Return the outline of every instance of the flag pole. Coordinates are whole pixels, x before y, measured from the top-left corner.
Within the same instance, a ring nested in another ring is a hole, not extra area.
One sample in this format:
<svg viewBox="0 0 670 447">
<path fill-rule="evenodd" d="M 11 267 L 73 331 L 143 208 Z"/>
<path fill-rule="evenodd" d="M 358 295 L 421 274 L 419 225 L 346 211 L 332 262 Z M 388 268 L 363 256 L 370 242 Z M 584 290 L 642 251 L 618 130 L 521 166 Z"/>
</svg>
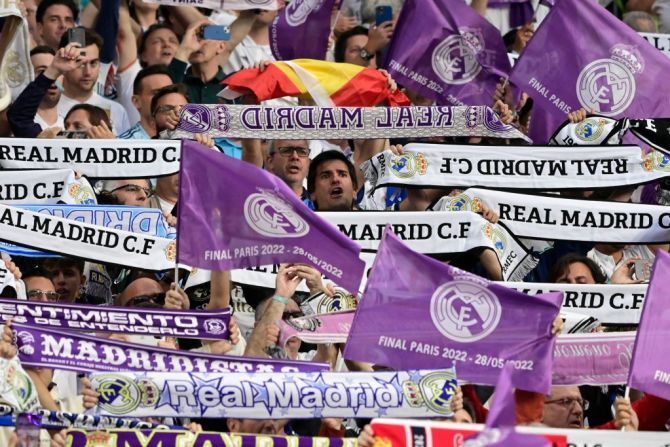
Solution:
<svg viewBox="0 0 670 447">
<path fill-rule="evenodd" d="M 625 399 L 629 399 L 630 392 L 630 388 L 627 384 L 625 387 L 624 396 Z M 624 432 L 625 430 L 625 426 L 622 426 L 621 431 Z"/>
</svg>

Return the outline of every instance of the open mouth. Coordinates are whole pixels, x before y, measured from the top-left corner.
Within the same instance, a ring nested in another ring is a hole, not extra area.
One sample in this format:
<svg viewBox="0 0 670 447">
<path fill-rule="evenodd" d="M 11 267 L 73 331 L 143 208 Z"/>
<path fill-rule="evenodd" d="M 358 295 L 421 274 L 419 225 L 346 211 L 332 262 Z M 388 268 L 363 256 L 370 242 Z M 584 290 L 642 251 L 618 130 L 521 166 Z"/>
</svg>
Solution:
<svg viewBox="0 0 670 447">
<path fill-rule="evenodd" d="M 296 174 L 300 173 L 301 169 L 300 166 L 296 165 L 288 165 L 287 168 L 288 172 L 292 174 Z"/>
<path fill-rule="evenodd" d="M 330 197 L 335 199 L 340 198 L 343 196 L 343 189 L 340 187 L 335 187 L 330 190 Z"/>
</svg>

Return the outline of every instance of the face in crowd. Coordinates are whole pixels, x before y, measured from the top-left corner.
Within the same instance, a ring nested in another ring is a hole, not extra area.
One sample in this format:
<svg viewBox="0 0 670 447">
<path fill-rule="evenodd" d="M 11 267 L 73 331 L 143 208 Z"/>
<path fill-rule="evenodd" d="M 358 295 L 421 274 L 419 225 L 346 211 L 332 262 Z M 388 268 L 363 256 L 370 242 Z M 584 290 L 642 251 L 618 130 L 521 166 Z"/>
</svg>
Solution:
<svg viewBox="0 0 670 447">
<path fill-rule="evenodd" d="M 341 160 L 335 159 L 322 162 L 316 169 L 315 182 L 314 190 L 310 195 L 312 200 L 317 206 L 319 211 L 348 211 L 352 210 L 356 195 L 356 191 L 354 187 L 354 180 L 350 174 L 347 164 Z"/>
<path fill-rule="evenodd" d="M 309 145 L 307 140 L 276 140 L 271 144 L 266 161 L 266 168 L 294 189 L 302 187 L 303 182 L 307 175 L 310 161 L 309 156 L 310 152 Z"/>
<path fill-rule="evenodd" d="M 584 420 L 584 413 L 588 408 L 588 403 L 582 397 L 578 387 L 564 386 L 566 387 L 553 387 L 550 396 L 545 399 L 543 414 L 543 423 L 552 428 L 564 428 L 579 429 L 583 428 Z"/>
</svg>

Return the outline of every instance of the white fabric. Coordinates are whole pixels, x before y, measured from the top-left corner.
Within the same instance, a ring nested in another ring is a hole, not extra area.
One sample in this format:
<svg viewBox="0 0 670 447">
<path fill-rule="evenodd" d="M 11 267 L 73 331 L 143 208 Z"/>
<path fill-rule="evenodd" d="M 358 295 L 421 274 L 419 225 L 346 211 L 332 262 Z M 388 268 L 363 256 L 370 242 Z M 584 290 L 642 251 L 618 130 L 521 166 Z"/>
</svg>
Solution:
<svg viewBox="0 0 670 447">
<path fill-rule="evenodd" d="M 247 35 L 235 48 L 233 52 L 230 56 L 227 64 L 224 68 L 224 73 L 232 73 L 240 70 L 244 68 L 252 68 L 262 61 L 275 61 L 269 45 L 258 45 L 251 37 Z"/>
<path fill-rule="evenodd" d="M 653 12 L 658 15 L 659 23 L 659 33 L 670 33 L 670 0 L 656 0 L 652 7 Z"/>
<path fill-rule="evenodd" d="M 141 120 L 139 112 L 133 104 L 131 99 L 133 94 L 133 84 L 136 77 L 142 68 L 137 58 L 132 65 L 122 72 L 117 73 L 116 79 L 117 99 L 116 101 L 124 107 L 128 115 L 129 123 L 135 123 Z"/>
<path fill-rule="evenodd" d="M 38 114 L 36 114 L 34 118 L 34 122 L 40 126 L 44 130 L 50 128 L 57 127 L 63 129 L 65 128 L 64 123 L 64 118 L 59 115 L 54 123 L 49 123 Z"/>
<path fill-rule="evenodd" d="M 175 205 L 176 204 L 167 201 L 161 198 L 160 196 L 156 195 L 162 211 L 164 213 L 170 214 Z"/>
<path fill-rule="evenodd" d="M 113 132 L 117 135 L 131 127 L 127 112 L 122 105 L 116 102 L 105 98 L 94 92 L 93 92 L 90 98 L 85 101 L 85 103 L 100 107 L 110 115 L 113 128 Z M 81 103 L 71 98 L 69 98 L 63 91 L 63 93 L 57 106 L 58 110 L 58 115 L 64 119 L 70 109 L 74 106 Z"/>
<path fill-rule="evenodd" d="M 613 257 L 600 252 L 594 248 L 587 253 L 587 257 L 593 260 L 597 264 L 608 279 L 610 279 L 615 270 L 618 268 L 631 258 L 636 257 L 642 260 L 654 260 L 655 256 L 653 252 L 645 245 L 631 245 L 624 248 L 622 257 L 618 263 L 615 262 Z"/>
</svg>

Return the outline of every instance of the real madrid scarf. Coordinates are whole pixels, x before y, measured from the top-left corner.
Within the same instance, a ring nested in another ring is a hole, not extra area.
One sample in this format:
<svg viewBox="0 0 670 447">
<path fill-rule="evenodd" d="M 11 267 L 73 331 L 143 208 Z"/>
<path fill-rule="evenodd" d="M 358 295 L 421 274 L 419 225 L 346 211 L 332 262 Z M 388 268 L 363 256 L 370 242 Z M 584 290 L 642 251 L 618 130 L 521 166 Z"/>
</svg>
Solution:
<svg viewBox="0 0 670 447">
<path fill-rule="evenodd" d="M 102 415 L 144 417 L 193 417 L 212 418 L 229 417 L 263 419 L 286 419 L 334 417 L 349 418 L 367 418 L 382 415 L 404 417 L 448 417 L 452 415 L 451 400 L 458 388 L 454 369 L 381 372 L 263 373 L 252 374 L 182 373 L 141 374 L 125 373 L 96 373 L 91 376 L 94 390 L 99 393 L 98 407 Z"/>
<path fill-rule="evenodd" d="M 641 149 L 635 146 L 591 147 L 575 150 L 553 147 L 477 146 L 441 145 L 414 143 L 405 146 L 404 154 L 396 155 L 388 149 L 360 165 L 367 180 L 371 182 L 373 189 L 392 185 L 424 187 L 485 187 L 507 189 L 523 189 L 554 190 L 592 188 L 639 184 L 670 176 L 670 164 L 661 152 L 652 152 L 643 158 Z"/>
<path fill-rule="evenodd" d="M 79 222 L 72 220 L 0 204 L 0 240 L 32 248 L 105 263 L 121 265 L 154 271 L 171 269 L 175 267 L 176 241 L 158 237 Z"/>
<path fill-rule="evenodd" d="M 598 115 L 589 115 L 586 119 L 578 123 L 571 123 L 567 121 L 562 124 L 551 138 L 550 144 L 563 145 L 613 145 L 620 144 L 629 130 L 633 135 L 657 150 L 670 156 L 670 118 L 630 119 L 626 118 L 618 120 Z M 667 157 L 657 156 L 660 168 L 666 168 L 670 161 Z"/>
<path fill-rule="evenodd" d="M 169 6 L 191 6 L 216 10 L 230 10 L 234 11 L 241 10 L 257 9 L 270 10 L 276 10 L 280 8 L 277 0 L 143 0 L 147 3 L 151 3 Z"/>
<path fill-rule="evenodd" d="M 189 431 L 179 430 L 155 430 L 151 431 L 126 429 L 124 430 L 111 430 L 88 432 L 80 430 L 71 430 L 67 432 L 65 443 L 68 447 L 116 447 L 139 446 L 182 447 L 221 447 L 226 446 L 247 447 L 358 447 L 357 438 L 338 438 L 287 436 L 278 436 L 263 434 L 250 434 L 203 432 L 194 433 Z"/>
<path fill-rule="evenodd" d="M 280 331 L 279 345 L 284 347 L 290 338 L 295 337 L 304 342 L 315 344 L 344 343 L 346 342 L 353 319 L 354 311 L 341 312 L 308 316 L 279 321 L 278 324 Z"/>
<path fill-rule="evenodd" d="M 93 429 L 116 429 L 120 428 L 133 429 L 167 429 L 182 428 L 163 424 L 157 424 L 137 419 L 123 418 L 75 413 L 70 412 L 54 411 L 42 408 L 36 408 L 30 413 L 24 412 L 7 405 L 0 405 L 0 426 L 12 426 L 16 425 L 16 417 L 20 414 L 30 414 L 37 423 L 41 428 L 50 429 L 77 428 L 90 430 Z"/>
<path fill-rule="evenodd" d="M 491 108 L 484 106 L 460 107 L 436 106 L 350 108 L 340 107 L 278 107 L 256 106 L 188 104 L 181 108 L 180 122 L 176 131 L 165 133 L 170 138 L 189 138 L 196 133 L 205 133 L 214 138 L 310 139 L 365 139 L 403 137 L 412 138 L 436 136 L 468 137 L 472 136 L 508 139 L 519 139 L 530 142 L 528 138 L 512 126 L 503 124 Z"/>
<path fill-rule="evenodd" d="M 91 177 L 103 179 L 142 178 L 155 177 L 176 174 L 179 170 L 180 142 L 167 140 L 85 139 L 80 140 L 64 139 L 9 139 L 1 138 L 0 143 L 0 165 L 3 169 L 24 170 L 68 168 Z"/>
<path fill-rule="evenodd" d="M 25 172 L 4 170 L 0 179 L 0 203 L 16 205 L 21 204 L 95 204 L 96 200 L 94 192 L 89 183 L 85 178 L 76 179 L 73 171 L 66 169 L 54 169 L 52 170 L 33 170 L 27 176 Z"/>
<path fill-rule="evenodd" d="M 142 335 L 210 339 L 228 339 L 228 327 L 231 313 L 229 309 L 210 311 L 197 311 L 166 309 L 156 309 L 103 306 L 41 302 L 23 302 L 15 300 L 0 299 L 0 321 L 6 321 L 11 318 L 15 323 L 25 323 L 69 330 L 80 331 L 121 333 Z"/>
<path fill-rule="evenodd" d="M 83 372 L 100 371 L 136 371 L 145 374 L 149 372 L 240 372 L 248 373 L 261 372 L 301 371 L 310 372 L 320 371 L 329 369 L 328 365 L 320 363 L 293 361 L 280 361 L 267 358 L 242 357 L 208 354 L 196 352 L 161 348 L 97 337 L 27 324 L 13 323 L 13 327 L 19 358 L 25 367 L 44 367 Z"/>
<path fill-rule="evenodd" d="M 547 195 L 532 195 L 471 188 L 460 195 L 441 199 L 434 208 L 438 210 L 465 210 L 478 211 L 483 203 L 498 213 L 500 220 L 512 234 L 518 237 L 533 239 L 580 241 L 623 244 L 656 243 L 670 242 L 670 210 L 664 206 L 614 202 L 568 199 Z"/>
</svg>

